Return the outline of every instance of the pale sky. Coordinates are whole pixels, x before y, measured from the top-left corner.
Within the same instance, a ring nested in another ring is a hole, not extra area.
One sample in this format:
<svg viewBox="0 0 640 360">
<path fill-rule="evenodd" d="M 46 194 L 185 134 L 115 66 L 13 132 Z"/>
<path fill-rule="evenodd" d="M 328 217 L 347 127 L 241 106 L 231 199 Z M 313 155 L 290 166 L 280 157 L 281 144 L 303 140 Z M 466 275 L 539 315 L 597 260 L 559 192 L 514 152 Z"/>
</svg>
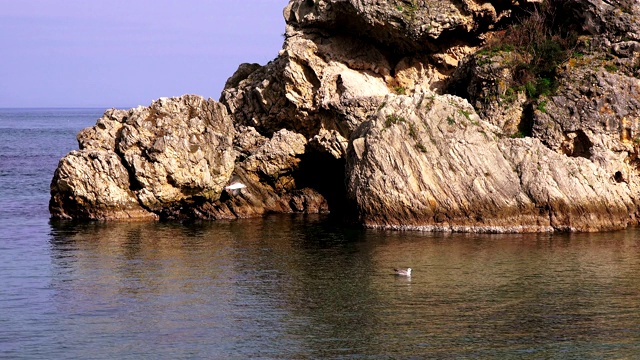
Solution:
<svg viewBox="0 0 640 360">
<path fill-rule="evenodd" d="M 282 46 L 285 27 L 282 12 L 289 0 L 0 0 L 0 107 L 114 107 L 125 108 L 150 104 L 152 100 L 166 96 L 178 96 L 189 93 L 217 99 L 227 78 L 232 75 L 240 63 L 253 62 L 264 64 L 275 58 Z"/>
</svg>

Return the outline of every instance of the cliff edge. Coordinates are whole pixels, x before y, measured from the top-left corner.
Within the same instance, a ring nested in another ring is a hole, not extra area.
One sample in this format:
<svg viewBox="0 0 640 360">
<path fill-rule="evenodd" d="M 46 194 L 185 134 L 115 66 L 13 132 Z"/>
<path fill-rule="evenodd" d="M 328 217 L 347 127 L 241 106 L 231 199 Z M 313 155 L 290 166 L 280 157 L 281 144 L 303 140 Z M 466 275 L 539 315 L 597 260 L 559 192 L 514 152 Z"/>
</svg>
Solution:
<svg viewBox="0 0 640 360">
<path fill-rule="evenodd" d="M 226 83 L 219 102 L 192 95 L 157 100 L 150 106 L 127 110 L 108 110 L 98 122 L 78 135 L 79 148 L 62 159 L 52 179 L 50 209 L 53 218 L 115 220 L 182 219 L 228 219 L 277 212 L 328 212 L 369 227 L 442 231 L 499 232 L 596 231 L 621 229 L 638 222 L 640 152 L 640 4 L 632 0 L 504 1 L 442 0 L 292 0 L 283 11 L 286 22 L 285 42 L 277 58 L 265 65 L 242 64 Z M 238 181 L 247 186 L 235 191 L 227 187 Z"/>
</svg>

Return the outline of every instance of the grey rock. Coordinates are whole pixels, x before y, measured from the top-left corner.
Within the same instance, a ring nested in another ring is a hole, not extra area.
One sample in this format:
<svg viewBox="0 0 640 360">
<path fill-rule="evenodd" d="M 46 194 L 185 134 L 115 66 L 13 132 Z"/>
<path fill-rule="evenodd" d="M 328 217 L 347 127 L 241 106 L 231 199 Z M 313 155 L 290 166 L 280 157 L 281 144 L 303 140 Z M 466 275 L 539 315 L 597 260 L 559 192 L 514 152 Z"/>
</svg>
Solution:
<svg viewBox="0 0 640 360">
<path fill-rule="evenodd" d="M 474 108 L 483 119 L 499 127 L 506 135 L 515 135 L 522 120 L 525 103 L 527 99 L 523 92 L 514 90 L 514 70 L 510 65 L 521 55 L 514 52 L 497 52 L 489 54 L 475 54 L 468 57 L 457 69 L 450 80 L 454 87 L 453 92 L 468 99 L 473 104 Z"/>
<path fill-rule="evenodd" d="M 637 192 L 639 184 L 638 171 L 640 163 L 637 159 L 640 146 L 640 80 L 612 68 L 604 61 L 601 53 L 595 53 L 567 63 L 560 77 L 558 90 L 552 95 L 539 100 L 545 105 L 536 109 L 533 115 L 533 136 L 540 139 L 549 148 L 571 157 L 582 157 L 590 160 L 609 172 L 616 181 L 626 182 Z"/>
<path fill-rule="evenodd" d="M 443 40 L 453 33 L 464 34 L 463 40 L 473 42 L 478 34 L 509 14 L 508 8 L 494 6 L 493 2 L 480 3 L 473 1 L 447 1 L 424 0 L 404 1 L 392 0 L 388 1 L 366 0 L 320 0 L 314 1 L 294 0 L 283 10 L 286 22 L 297 28 L 320 28 L 332 30 L 336 32 L 349 32 L 386 46 L 391 47 L 402 53 L 423 52 L 425 48 L 434 51 L 441 47 L 441 43 L 448 42 Z M 444 47 L 449 47 L 451 43 L 446 43 Z"/>
<path fill-rule="evenodd" d="M 318 33 L 308 34 L 296 32 L 286 39 L 284 47 L 279 57 L 270 63 L 252 73 L 235 87 L 226 87 L 221 96 L 221 101 L 233 116 L 236 124 L 254 127 L 259 133 L 269 136 L 283 128 L 301 133 L 308 138 L 315 136 L 320 129 L 335 130 L 345 137 L 358 125 L 361 120 L 377 107 L 381 98 L 390 92 L 386 77 L 390 72 L 390 67 L 380 52 L 374 47 L 365 45 L 353 38 L 329 38 Z"/>
<path fill-rule="evenodd" d="M 224 192 L 219 200 L 203 202 L 183 202 L 178 205 L 166 208 L 163 217 L 173 219 L 229 219 L 262 216 L 269 213 L 293 213 L 297 212 L 312 213 L 328 212 L 328 203 L 322 195 L 314 189 L 298 186 L 296 176 L 302 157 L 305 153 L 307 141 L 302 135 L 284 129 L 277 132 L 270 138 L 263 137 L 250 127 L 244 127 L 236 139 L 236 150 L 240 153 L 230 180 L 242 182 L 247 187 L 237 192 Z"/>
<path fill-rule="evenodd" d="M 261 65 L 254 63 L 248 64 L 250 63 L 244 63 L 239 65 L 239 66 L 235 73 L 229 78 L 225 84 L 224 88 L 230 88 L 237 87 L 241 81 L 246 79 L 250 75 L 257 70 L 261 68 Z"/>
</svg>

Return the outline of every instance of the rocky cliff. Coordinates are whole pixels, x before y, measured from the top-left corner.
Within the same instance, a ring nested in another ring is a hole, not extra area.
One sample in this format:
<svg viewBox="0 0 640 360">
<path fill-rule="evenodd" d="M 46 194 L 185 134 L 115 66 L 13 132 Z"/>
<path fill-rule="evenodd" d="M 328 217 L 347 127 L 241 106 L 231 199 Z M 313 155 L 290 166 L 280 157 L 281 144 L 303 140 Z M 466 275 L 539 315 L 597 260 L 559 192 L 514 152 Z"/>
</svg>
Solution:
<svg viewBox="0 0 640 360">
<path fill-rule="evenodd" d="M 450 231 L 515 232 L 560 231 L 592 231 L 620 229 L 637 223 L 639 206 L 640 95 L 640 5 L 636 1 L 558 0 L 531 1 L 419 0 L 292 0 L 283 11 L 286 22 L 285 42 L 279 56 L 267 65 L 242 64 L 227 82 L 219 102 L 194 96 L 158 100 L 149 107 L 107 111 L 95 126 L 78 134 L 79 148 L 62 159 L 52 181 L 50 211 L 56 219 L 214 219 L 257 216 L 273 212 L 329 212 L 370 227 Z M 237 180 L 247 186 L 239 191 L 224 189 Z"/>
</svg>

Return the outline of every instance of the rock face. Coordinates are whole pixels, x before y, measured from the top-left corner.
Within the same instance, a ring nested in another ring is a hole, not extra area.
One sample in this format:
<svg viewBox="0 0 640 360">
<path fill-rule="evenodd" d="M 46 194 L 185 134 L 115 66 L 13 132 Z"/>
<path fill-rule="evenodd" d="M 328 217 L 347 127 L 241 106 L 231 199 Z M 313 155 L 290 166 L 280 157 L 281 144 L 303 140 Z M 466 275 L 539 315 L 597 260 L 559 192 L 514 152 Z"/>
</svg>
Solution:
<svg viewBox="0 0 640 360">
<path fill-rule="evenodd" d="M 594 231 L 620 229 L 638 222 L 640 186 L 640 23 L 640 4 L 630 0 L 433 1 L 429 0 L 291 0 L 284 10 L 286 28 L 284 45 L 278 57 L 267 65 L 243 64 L 227 81 L 219 102 L 194 96 L 158 100 L 147 108 L 107 111 L 95 126 L 78 134 L 80 149 L 62 159 L 52 182 L 51 214 L 57 218 L 104 219 L 229 219 L 278 212 L 331 212 L 369 227 L 478 232 Z M 238 192 L 224 190 L 231 181 L 240 181 L 247 186 Z"/>
<path fill-rule="evenodd" d="M 296 212 L 319 213 L 328 211 L 328 205 L 324 197 L 315 190 L 298 186 L 297 174 L 302 157 L 305 152 L 307 141 L 302 135 L 284 129 L 276 133 L 269 139 L 259 134 L 252 128 L 241 127 L 234 144 L 238 156 L 233 172 L 233 178 L 248 186 L 237 194 L 225 191 L 218 201 L 183 201 L 165 210 L 163 217 L 169 219 L 233 219 L 239 217 L 253 217 L 271 213 L 287 213 Z"/>
<path fill-rule="evenodd" d="M 141 206 L 131 188 L 128 170 L 122 163 L 120 157 L 112 151 L 100 150 L 88 150 L 86 151 L 73 151 L 61 160 L 54 175 L 51 188 L 50 212 L 54 218 L 71 219 L 129 219 L 134 220 L 155 219 L 156 217 Z"/>
<path fill-rule="evenodd" d="M 292 33 L 285 43 L 285 48 L 279 57 L 271 63 L 255 71 L 239 82 L 236 87 L 226 87 L 220 99 L 229 109 L 238 124 L 255 127 L 260 133 L 271 134 L 282 128 L 286 128 L 300 133 L 309 138 L 318 134 L 321 129 L 336 131 L 346 138 L 351 131 L 378 106 L 379 100 L 389 92 L 385 77 L 390 71 L 384 57 L 375 47 L 363 45 L 353 38 L 331 38 L 323 39 L 323 35 L 296 33 Z M 349 57 L 355 55 L 358 60 L 347 66 Z M 233 77 L 237 78 L 247 65 L 243 65 Z"/>
<path fill-rule="evenodd" d="M 60 217 L 77 217 L 74 211 L 89 211 L 94 207 L 105 208 L 86 217 L 99 219 L 144 218 L 155 217 L 157 212 L 167 205 L 187 198 L 198 197 L 214 200 L 219 197 L 233 170 L 235 157 L 232 146 L 233 126 L 225 108 L 218 103 L 193 96 L 186 96 L 179 99 L 160 99 L 147 108 L 140 107 L 129 111 L 108 110 L 94 127 L 83 130 L 78 136 L 80 151 L 73 152 L 62 160 L 52 182 L 51 212 Z M 70 210 L 66 203 L 74 204 Z"/>
<path fill-rule="evenodd" d="M 384 108 L 372 119 L 361 126 L 354 134 L 348 157 L 348 192 L 360 210 L 360 220 L 366 225 L 405 229 L 487 232 L 590 231 L 626 227 L 633 219 L 628 215 L 636 209 L 628 184 L 611 181 L 611 174 L 587 159 L 568 157 L 548 149 L 537 138 L 515 139 L 503 137 L 497 128 L 480 119 L 465 100 L 447 95 L 443 96 L 426 93 L 412 96 L 391 95 L 386 99 Z"/>
<path fill-rule="evenodd" d="M 184 96 L 180 98 L 160 99 L 148 107 L 141 107 L 127 111 L 108 110 L 94 127 L 81 131 L 78 136 L 80 150 L 71 153 L 62 159 L 52 181 L 50 210 L 54 217 L 61 218 L 111 219 L 204 218 L 234 217 L 235 206 L 230 205 L 227 212 L 212 210 L 210 214 L 198 207 L 218 202 L 236 167 L 237 150 L 233 147 L 236 132 L 224 106 L 217 102 L 196 96 Z M 255 141 L 263 143 L 242 163 L 241 172 L 257 174 L 252 182 L 259 183 L 258 175 L 276 177 L 292 170 L 297 162 L 296 155 L 303 153 L 306 140 L 301 135 L 288 133 L 284 130 L 269 141 L 261 138 Z M 267 202 L 266 210 L 251 210 L 261 215 L 268 210 L 291 211 L 287 206 L 270 204 L 281 200 L 275 188 L 265 199 L 253 199 L 254 203 Z M 322 197 L 308 191 L 301 196 L 320 198 L 306 200 L 321 211 L 323 202 Z M 307 209 L 296 204 L 297 208 Z M 254 144 L 244 145 L 249 148 Z"/>
</svg>

